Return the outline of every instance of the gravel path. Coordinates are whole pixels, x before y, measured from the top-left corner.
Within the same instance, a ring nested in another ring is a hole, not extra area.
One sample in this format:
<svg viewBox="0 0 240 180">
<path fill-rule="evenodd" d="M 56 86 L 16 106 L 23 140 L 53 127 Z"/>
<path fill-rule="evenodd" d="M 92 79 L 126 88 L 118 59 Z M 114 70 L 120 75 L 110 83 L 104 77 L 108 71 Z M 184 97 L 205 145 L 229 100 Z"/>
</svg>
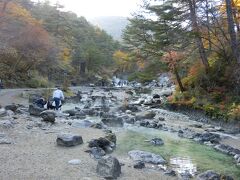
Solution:
<svg viewBox="0 0 240 180">
<path fill-rule="evenodd" d="M 104 136 L 104 133 L 100 130 L 88 128 L 74 128 L 68 125 L 57 123 L 54 125 L 49 127 L 49 129 L 44 131 L 37 127 L 30 130 L 26 128 L 26 125 L 30 123 L 31 121 L 22 118 L 16 120 L 17 123 L 14 128 L 6 130 L 0 129 L 0 132 L 5 134 L 14 141 L 14 144 L 6 145 L 0 145 L 0 179 L 5 180 L 60 180 L 78 180 L 99 180 L 103 179 L 96 174 L 96 169 L 97 161 L 91 158 L 88 153 L 84 152 L 87 148 L 87 142 L 92 139 Z M 125 164 L 122 168 L 122 176 L 118 179 L 127 180 L 132 179 L 141 180 L 145 180 L 149 179 L 154 180 L 161 180 L 173 179 L 162 175 L 161 172 L 149 170 L 136 170 L 131 167 L 132 161 L 128 159 L 127 155 L 123 157 L 117 157 L 119 161 Z M 57 134 L 61 132 L 72 133 L 81 135 L 83 138 L 84 144 L 74 147 L 67 148 L 56 146 L 56 140 Z M 80 159 L 81 161 L 80 165 L 71 165 L 67 162 L 73 159 Z"/>
</svg>

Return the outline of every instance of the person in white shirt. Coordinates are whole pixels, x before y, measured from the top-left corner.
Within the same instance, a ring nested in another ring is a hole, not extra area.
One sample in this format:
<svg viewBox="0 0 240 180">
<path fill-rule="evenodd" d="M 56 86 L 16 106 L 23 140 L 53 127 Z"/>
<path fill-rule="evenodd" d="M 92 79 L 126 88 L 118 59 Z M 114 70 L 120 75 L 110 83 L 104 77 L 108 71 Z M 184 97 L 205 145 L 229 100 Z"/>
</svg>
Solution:
<svg viewBox="0 0 240 180">
<path fill-rule="evenodd" d="M 53 93 L 53 99 L 55 103 L 55 107 L 57 111 L 59 108 L 59 106 L 62 100 L 64 100 L 64 98 L 63 91 L 59 89 L 59 87 L 57 87 L 57 88 Z"/>
</svg>

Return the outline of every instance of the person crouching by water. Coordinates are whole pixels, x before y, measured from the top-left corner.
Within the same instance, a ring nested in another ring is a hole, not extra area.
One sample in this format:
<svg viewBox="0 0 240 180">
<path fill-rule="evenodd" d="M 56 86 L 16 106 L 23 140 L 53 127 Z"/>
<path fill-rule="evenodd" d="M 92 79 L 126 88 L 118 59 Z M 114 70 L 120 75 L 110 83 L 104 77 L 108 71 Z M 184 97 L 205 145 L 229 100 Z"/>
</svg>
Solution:
<svg viewBox="0 0 240 180">
<path fill-rule="evenodd" d="M 61 88 L 57 87 L 55 88 L 57 88 L 53 93 L 53 99 L 55 103 L 55 109 L 58 110 L 60 105 L 61 101 L 65 100 L 64 99 L 63 91 L 59 89 Z"/>
<path fill-rule="evenodd" d="M 46 100 L 42 97 L 38 99 L 35 101 L 35 105 L 36 103 L 37 107 L 41 108 L 45 108 L 44 107 L 47 102 L 48 101 L 44 101 Z"/>
</svg>

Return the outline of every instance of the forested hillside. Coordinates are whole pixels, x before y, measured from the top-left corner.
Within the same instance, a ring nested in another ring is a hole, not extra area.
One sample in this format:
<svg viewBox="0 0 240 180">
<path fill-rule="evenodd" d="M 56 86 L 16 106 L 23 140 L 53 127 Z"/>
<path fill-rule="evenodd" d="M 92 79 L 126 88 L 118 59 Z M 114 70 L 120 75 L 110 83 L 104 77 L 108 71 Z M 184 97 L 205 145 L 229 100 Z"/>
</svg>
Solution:
<svg viewBox="0 0 240 180">
<path fill-rule="evenodd" d="M 222 1 L 210 0 L 170 0 L 160 1 L 147 0 L 143 6 L 143 9 L 132 18 L 124 34 L 124 41 L 131 53 L 125 56 L 130 57 L 134 56 L 142 59 L 143 63 L 156 67 L 156 63 L 165 64 L 164 68 L 167 67 L 167 71 L 172 72 L 174 80 L 176 81 L 177 87 L 175 94 L 169 98 L 169 102 L 176 106 L 183 106 L 203 110 L 209 115 L 215 119 L 240 119 L 240 53 L 240 18 L 240 1 L 236 0 L 226 0 Z M 140 80 L 150 79 L 152 69 L 146 69 L 134 76 Z"/>
<path fill-rule="evenodd" d="M 113 64 L 113 54 L 119 47 L 118 42 L 114 41 L 111 36 L 104 31 L 88 23 L 84 17 L 77 17 L 77 15 L 71 12 L 63 12 L 61 4 L 50 5 L 49 2 L 41 3 L 34 3 L 29 0 L 4 0 L 0 2 L 0 61 L 0 78 L 6 87 L 46 87 L 53 83 L 57 84 L 66 83 L 77 83 L 81 80 L 86 79 L 104 71 Z"/>
</svg>

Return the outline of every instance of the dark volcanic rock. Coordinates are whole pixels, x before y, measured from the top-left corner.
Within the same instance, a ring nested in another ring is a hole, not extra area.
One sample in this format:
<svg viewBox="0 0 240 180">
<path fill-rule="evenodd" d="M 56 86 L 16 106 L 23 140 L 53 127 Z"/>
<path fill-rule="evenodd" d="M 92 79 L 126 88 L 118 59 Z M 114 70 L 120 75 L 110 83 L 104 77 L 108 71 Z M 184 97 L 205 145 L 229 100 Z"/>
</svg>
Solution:
<svg viewBox="0 0 240 180">
<path fill-rule="evenodd" d="M 128 104 L 129 105 L 125 105 L 119 108 L 119 110 L 123 111 L 124 112 L 128 110 L 130 110 L 132 112 L 138 112 L 139 110 L 137 106 L 136 105 Z"/>
<path fill-rule="evenodd" d="M 37 107 L 37 106 L 32 104 L 30 105 L 29 106 L 29 110 L 28 110 L 30 114 L 31 115 L 36 116 L 40 116 L 40 113 L 44 111 L 45 109 Z"/>
<path fill-rule="evenodd" d="M 78 135 L 66 134 L 61 134 L 57 136 L 57 145 L 64 146 L 68 147 L 73 146 L 79 145 L 83 143 L 83 141 L 82 137 Z"/>
<path fill-rule="evenodd" d="M 145 163 L 142 161 L 138 161 L 132 166 L 136 169 L 141 169 L 145 168 Z"/>
<path fill-rule="evenodd" d="M 240 150 L 232 147 L 228 145 L 221 144 L 217 144 L 219 145 L 214 146 L 214 150 L 215 149 L 223 153 L 235 156 L 235 155 L 240 154 Z"/>
<path fill-rule="evenodd" d="M 105 151 L 107 153 L 112 153 L 116 145 L 115 142 L 116 142 L 116 138 L 115 134 L 109 134 L 109 135 L 105 137 L 106 138 L 101 137 L 97 139 L 92 139 L 89 143 L 88 145 L 90 148 L 95 147 L 99 147 Z"/>
<path fill-rule="evenodd" d="M 165 118 L 163 117 L 159 117 L 159 119 L 157 120 L 161 121 L 165 121 Z"/>
<path fill-rule="evenodd" d="M 209 170 L 205 172 L 201 174 L 200 173 L 197 177 L 197 180 L 220 180 L 220 175 L 215 172 L 211 170 Z"/>
<path fill-rule="evenodd" d="M 56 114 L 55 113 L 53 110 L 47 110 L 40 113 L 41 118 L 42 116 L 43 121 L 54 123 L 55 121 Z"/>
<path fill-rule="evenodd" d="M 153 97 L 155 99 L 159 99 L 160 97 L 160 95 L 156 94 L 154 94 Z"/>
<path fill-rule="evenodd" d="M 14 112 L 16 112 L 16 111 L 18 107 L 17 105 L 13 104 L 11 105 L 9 105 L 5 106 L 6 111 L 7 110 L 10 110 Z"/>
<path fill-rule="evenodd" d="M 95 139 L 94 139 L 90 141 L 88 146 L 91 148 L 92 147 L 99 147 L 103 149 L 105 149 L 105 147 L 110 146 L 111 143 L 108 139 L 100 137 L 101 138 Z"/>
<path fill-rule="evenodd" d="M 101 176 L 107 179 L 115 179 L 120 176 L 121 172 L 121 167 L 119 162 L 116 158 L 109 156 L 111 157 L 106 157 L 99 160 L 97 166 L 97 173 Z"/>
<path fill-rule="evenodd" d="M 232 177 L 224 175 L 219 174 L 211 170 L 209 170 L 207 171 L 202 173 L 198 175 L 196 179 L 199 180 L 234 180 Z"/>
<path fill-rule="evenodd" d="M 210 142 L 214 144 L 218 144 L 220 140 L 220 135 L 206 132 L 206 133 L 201 134 L 197 134 L 194 136 L 194 140 L 201 143 L 208 142 Z"/>
<path fill-rule="evenodd" d="M 164 145 L 164 143 L 162 139 L 160 138 L 154 138 L 151 140 L 151 144 L 158 146 Z"/>
<path fill-rule="evenodd" d="M 189 171 L 185 171 L 185 172 L 180 173 L 181 179 L 184 180 L 190 180 L 193 176 Z"/>
</svg>

